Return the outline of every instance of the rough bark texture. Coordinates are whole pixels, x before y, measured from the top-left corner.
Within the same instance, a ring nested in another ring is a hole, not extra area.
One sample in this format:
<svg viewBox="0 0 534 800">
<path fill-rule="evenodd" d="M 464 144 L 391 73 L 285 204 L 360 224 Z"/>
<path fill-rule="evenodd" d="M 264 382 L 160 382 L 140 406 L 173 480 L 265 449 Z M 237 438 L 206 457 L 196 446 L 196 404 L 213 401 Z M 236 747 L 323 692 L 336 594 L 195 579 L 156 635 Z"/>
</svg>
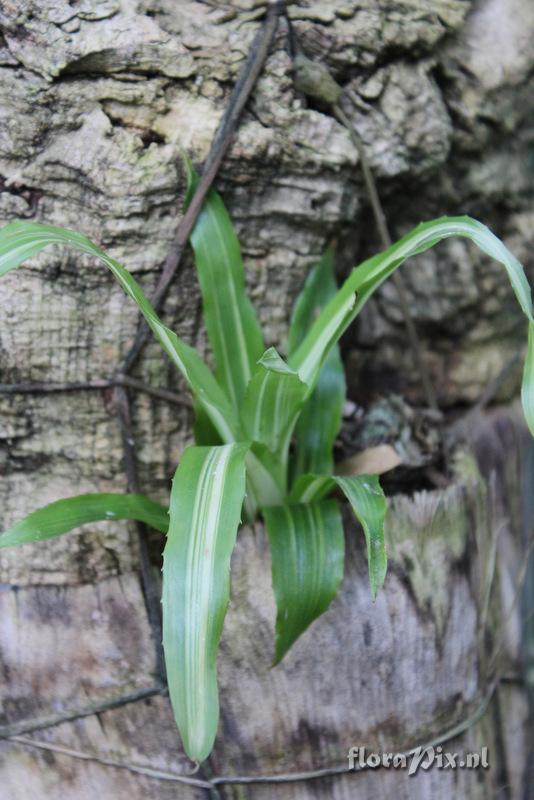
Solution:
<svg viewBox="0 0 534 800">
<path fill-rule="evenodd" d="M 365 745 L 368 751 L 391 752 L 433 742 L 464 721 L 467 729 L 442 745 L 445 750 L 462 755 L 489 747 L 489 770 L 421 770 L 416 777 L 390 769 L 278 786 L 218 787 L 223 798 L 333 798 L 472 799 L 492 797 L 505 790 L 511 799 L 522 798 L 528 741 L 527 704 L 518 678 L 520 670 L 518 613 L 514 603 L 523 550 L 517 500 L 520 443 L 525 434 L 515 430 L 509 415 L 501 414 L 483 423 L 474 443 L 490 480 L 482 480 L 471 456 L 464 456 L 461 480 L 445 492 L 419 493 L 412 500 L 399 496 L 391 503 L 386 533 L 390 562 L 388 582 L 374 605 L 370 599 L 362 534 L 347 517 L 348 550 L 343 588 L 338 598 L 275 669 L 270 669 L 275 611 L 270 587 L 269 554 L 263 528 L 243 529 L 232 562 L 233 594 L 219 659 L 222 709 L 220 731 L 214 752 L 201 775 L 265 775 L 347 765 L 348 748 Z M 93 715 L 95 704 L 116 705 L 124 695 L 151 693 L 154 656 L 137 577 L 133 572 L 99 581 L 96 586 L 32 586 L 0 593 L 2 666 L 5 682 L 1 736 L 29 733 L 34 742 L 72 749 L 94 759 L 36 749 L 16 741 L 0 742 L 0 767 L 5 800 L 82 800 L 86 798 L 203 797 L 205 791 L 97 763 L 101 758 L 178 775 L 188 771 L 167 699 L 159 694 Z M 478 722 L 471 720 L 491 696 L 489 708 Z"/>
<path fill-rule="evenodd" d="M 22 217 L 81 229 L 125 264 L 148 289 L 153 286 L 179 218 L 184 185 L 179 155 L 184 148 L 198 164 L 204 159 L 233 82 L 257 28 L 261 4 L 250 0 L 222 3 L 164 0 L 77 0 L 0 0 L 0 222 Z M 290 5 L 297 42 L 309 57 L 324 61 L 344 87 L 359 97 L 353 121 L 368 147 L 394 235 L 435 214 L 469 212 L 488 222 L 528 267 L 532 267 L 533 132 L 534 8 L 529 0 L 328 0 Z M 378 247 L 354 151 L 347 133 L 328 113 L 308 106 L 293 88 L 285 26 L 282 22 L 273 49 L 218 181 L 242 240 L 251 295 L 265 325 L 267 341 L 283 349 L 290 306 L 307 270 L 333 235 L 340 241 L 339 275 Z M 123 523 L 108 523 L 46 545 L 1 553 L 1 649 L 7 688 L 2 707 L 3 724 L 50 716 L 154 685 L 154 663 L 138 580 L 136 541 Z M 90 260 L 55 249 L 0 282 L 0 381 L 79 381 L 108 376 L 130 343 L 137 324 L 136 312 L 106 272 Z M 472 400 L 517 350 L 525 332 L 503 273 L 462 243 L 449 242 L 403 271 L 441 401 L 450 405 Z M 52 499 L 85 491 L 124 489 L 119 433 L 106 391 L 63 395 L 0 396 L 1 527 Z M 281 711 L 298 684 L 299 664 L 323 699 L 309 708 L 314 722 L 299 724 L 296 702 L 281 729 L 299 745 L 290 757 L 293 768 L 333 763 L 362 735 L 361 720 L 415 742 L 436 720 L 422 698 L 411 719 L 411 698 L 396 727 L 384 727 L 386 709 L 372 711 L 376 687 L 368 695 L 369 708 L 358 716 L 362 690 L 348 660 L 342 686 L 322 682 L 339 656 L 315 649 L 311 633 L 277 679 L 262 671 L 257 684 L 244 682 L 242 697 L 257 716 L 247 729 L 255 742 L 237 753 L 235 719 L 245 712 L 225 694 L 228 710 L 214 763 L 216 770 L 278 771 L 290 764 L 267 747 L 256 725 L 269 724 L 271 695 L 260 709 L 261 680 L 278 684 L 272 701 Z M 352 626 L 364 637 L 363 619 L 400 638 L 398 646 L 428 659 L 424 668 L 443 676 L 444 725 L 465 716 L 484 687 L 473 644 L 476 608 L 451 630 L 458 636 L 458 656 L 428 642 L 463 608 L 458 598 L 423 613 L 426 595 L 404 590 L 408 575 L 395 569 L 373 620 L 362 578 L 352 584 L 322 624 L 353 648 Z M 159 696 L 79 722 L 63 724 L 45 736 L 67 745 L 183 771 L 166 699 Z M 103 797 L 187 796 L 186 789 L 3 744 L 7 798 L 84 797 L 84 781 Z M 419 395 L 393 289 L 385 286 L 345 342 L 351 396 L 358 401 L 391 388 Z M 191 435 L 190 412 L 138 394 L 134 408 L 143 489 L 165 501 L 171 473 Z M 191 343 L 206 351 L 192 264 L 185 261 L 166 306 L 166 319 Z M 235 605 L 257 583 L 267 593 L 266 562 L 245 569 L 247 547 L 263 558 L 264 540 L 247 535 L 236 558 Z M 183 389 L 175 374 L 150 343 L 137 371 L 149 383 Z M 241 659 L 265 665 L 271 639 L 251 616 L 252 641 L 240 640 Z M 454 491 L 441 501 L 463 520 L 470 503 Z M 393 630 L 397 602 L 404 608 L 415 638 L 407 647 L 402 622 Z M 450 562 L 473 567 L 462 539 Z M 472 584 L 452 565 L 460 599 Z M 354 719 L 320 718 L 348 705 Z M 352 797 L 353 783 L 340 779 L 339 797 Z M 515 393 L 517 374 L 502 387 L 503 398 Z M 362 798 L 373 792 L 371 776 L 360 780 Z M 510 707 L 519 702 L 517 689 L 507 686 Z M 323 658 L 324 667 L 313 674 L 310 658 Z M 498 524 L 469 525 L 470 535 Z M 301 788 L 290 788 L 286 797 L 306 797 Z M 30 765 L 33 784 L 19 776 Z M 249 796 L 274 796 L 270 787 Z M 222 668 L 225 688 L 235 683 Z M 334 722 L 340 741 L 328 738 Z M 399 499 L 398 512 L 413 508 Z"/>
<path fill-rule="evenodd" d="M 1 58 L 0 210 L 5 221 L 20 216 L 79 228 L 108 248 L 151 288 L 180 215 L 183 180 L 179 155 L 182 147 L 199 163 L 204 158 L 230 88 L 257 27 L 255 3 L 230 5 L 184 2 L 21 3 L 4 0 L 0 6 L 4 40 Z M 494 0 L 475 6 L 462 0 L 433 2 L 303 3 L 290 7 L 298 44 L 311 56 L 323 59 L 342 83 L 357 92 L 363 106 L 353 118 L 369 149 L 394 233 L 436 213 L 472 211 L 490 222 L 529 267 L 533 225 L 525 207 L 532 190 L 532 161 L 526 157 L 534 126 L 528 78 L 533 68 L 534 10 L 529 2 Z M 267 341 L 284 349 L 288 313 L 307 269 L 333 233 L 342 237 L 341 272 L 376 246 L 354 152 L 347 133 L 331 116 L 305 106 L 292 87 L 286 34 L 283 25 L 219 181 L 241 236 L 252 296 L 265 324 Z M 136 312 L 103 268 L 70 252 L 51 251 L 1 282 L 0 361 L 3 382 L 28 380 L 71 381 L 107 376 L 129 345 L 137 322 Z M 452 241 L 405 269 L 415 317 L 432 348 L 429 358 L 442 399 L 456 402 L 473 398 L 517 349 L 524 329 L 503 273 L 462 243 Z M 2 455 L 5 477 L 1 490 L 4 524 L 50 498 L 81 491 L 122 487 L 119 436 L 104 393 L 0 398 Z M 415 378 L 392 289 L 386 286 L 348 338 L 348 372 L 353 398 L 360 399 L 379 388 L 403 388 Z M 17 556 L 4 556 L 1 578 L 6 582 L 71 582 L 126 569 L 136 562 L 122 525 L 106 531 L 106 551 L 93 534 L 84 537 L 85 558 L 79 559 L 79 544 L 64 540 L 22 566 Z M 189 413 L 140 396 L 135 411 L 143 484 L 165 498 L 170 474 L 191 431 Z M 183 267 L 167 305 L 167 318 L 184 337 L 204 350 L 197 285 L 190 264 Z M 145 379 L 157 385 L 175 385 L 178 379 L 151 344 L 139 369 Z M 517 379 L 504 388 L 513 392 Z"/>
</svg>

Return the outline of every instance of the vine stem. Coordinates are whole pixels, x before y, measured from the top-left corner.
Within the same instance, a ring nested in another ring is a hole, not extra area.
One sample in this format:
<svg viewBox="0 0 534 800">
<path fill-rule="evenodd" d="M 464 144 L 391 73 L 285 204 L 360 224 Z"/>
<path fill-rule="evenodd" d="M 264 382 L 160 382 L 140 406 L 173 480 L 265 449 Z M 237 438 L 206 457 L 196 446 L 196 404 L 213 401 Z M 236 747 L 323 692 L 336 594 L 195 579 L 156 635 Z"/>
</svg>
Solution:
<svg viewBox="0 0 534 800">
<path fill-rule="evenodd" d="M 347 115 L 338 102 L 333 108 L 334 115 L 347 129 L 359 156 L 364 180 L 382 245 L 386 249 L 391 246 L 392 240 L 386 218 L 369 161 L 366 154 L 363 142 Z M 409 341 L 428 406 L 434 410 L 439 411 L 436 394 L 426 365 L 422 347 L 411 314 L 408 297 L 402 280 L 396 271 L 392 273 L 392 278 L 397 294 Z M 346 95 L 355 103 L 349 91 Z"/>
<path fill-rule="evenodd" d="M 159 592 L 154 578 L 148 545 L 148 527 L 143 523 L 136 520 L 135 525 L 137 536 L 142 585 L 148 619 L 154 642 L 156 657 L 156 676 L 163 684 L 166 680 L 166 674 L 164 657 L 162 645 L 162 621 Z M 124 468 L 126 475 L 128 492 L 139 493 L 140 489 L 133 431 L 130 402 L 127 389 L 119 385 L 114 388 L 114 401 L 122 439 Z"/>
<path fill-rule="evenodd" d="M 103 390 L 112 388 L 118 385 L 123 385 L 178 406 L 192 407 L 192 401 L 187 397 L 162 388 L 154 387 L 128 375 L 118 375 L 112 379 L 101 379 L 85 382 L 27 382 L 11 384 L 0 384 L 0 394 L 39 394 L 60 393 L 91 390 Z"/>
<path fill-rule="evenodd" d="M 298 783 L 336 777 L 356 775 L 372 767 L 356 765 L 352 769 L 344 764 L 310 771 L 264 775 L 222 775 L 204 779 L 157 769 L 148 766 L 122 761 L 95 753 L 81 751 L 44 741 L 16 735 L 9 737 L 7 741 L 26 746 L 53 752 L 74 758 L 89 761 L 116 768 L 123 769 L 158 780 L 185 784 L 216 793 L 218 786 Z M 433 739 L 409 748 L 391 750 L 397 754 L 409 757 L 415 753 L 444 744 L 466 732 L 484 716 L 501 681 L 501 677 L 495 677 L 471 716 L 439 734 Z"/>
<path fill-rule="evenodd" d="M 190 204 L 179 225 L 173 240 L 160 277 L 151 299 L 152 303 L 157 312 L 161 309 L 171 283 L 180 265 L 184 250 L 205 198 L 211 187 L 236 130 L 239 119 L 263 68 L 271 44 L 278 25 L 278 18 L 285 8 L 285 2 L 274 2 L 269 5 L 265 21 L 254 39 L 248 56 L 241 70 L 210 148 L 199 183 Z M 134 342 L 123 362 L 120 372 L 124 374 L 129 373 L 137 361 L 148 338 L 149 329 L 145 322 L 141 320 Z"/>
</svg>

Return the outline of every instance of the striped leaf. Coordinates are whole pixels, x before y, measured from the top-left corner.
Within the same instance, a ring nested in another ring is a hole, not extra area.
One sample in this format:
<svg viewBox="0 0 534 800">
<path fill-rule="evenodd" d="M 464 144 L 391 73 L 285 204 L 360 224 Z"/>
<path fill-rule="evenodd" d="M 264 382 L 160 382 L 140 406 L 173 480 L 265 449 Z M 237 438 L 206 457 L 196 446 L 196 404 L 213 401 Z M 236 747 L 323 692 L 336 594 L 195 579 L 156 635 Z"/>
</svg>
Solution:
<svg viewBox="0 0 534 800">
<path fill-rule="evenodd" d="M 246 390 L 241 418 L 246 437 L 252 440 L 263 444 L 285 464 L 290 439 L 308 387 L 301 381 L 297 373 L 289 368 L 274 348 L 270 348 L 261 358 Z"/>
<path fill-rule="evenodd" d="M 290 503 L 312 503 L 322 500 L 337 487 L 343 491 L 363 529 L 367 548 L 369 578 L 372 597 L 375 599 L 378 591 L 383 585 L 387 568 L 387 559 L 384 538 L 384 524 L 387 507 L 387 502 L 377 475 L 338 476 L 306 475 L 299 478 L 296 482 L 289 497 Z"/>
<path fill-rule="evenodd" d="M 193 432 L 195 444 L 201 446 L 212 446 L 224 444 L 218 431 L 207 414 L 202 405 L 197 402 L 194 406 L 194 413 Z"/>
<path fill-rule="evenodd" d="M 534 436 L 534 321 L 530 289 L 521 264 L 489 229 L 480 223 L 468 217 L 444 217 L 437 220 L 419 225 L 387 250 L 369 259 L 353 271 L 333 299 L 327 304 L 298 348 L 289 359 L 289 363 L 299 374 L 302 380 L 311 386 L 315 385 L 323 363 L 331 349 L 360 311 L 374 291 L 408 258 L 429 249 L 445 238 L 459 236 L 468 238 L 484 252 L 502 264 L 505 268 L 517 299 L 529 322 L 529 336 L 527 357 L 523 378 L 522 396 L 524 412 L 530 431 Z"/>
<path fill-rule="evenodd" d="M 336 477 L 336 483 L 344 493 L 363 529 L 366 542 L 370 588 L 374 600 L 378 591 L 383 585 L 387 569 L 387 559 L 384 538 L 384 525 L 387 508 L 387 502 L 377 476 L 373 475 L 362 476 Z"/>
<path fill-rule="evenodd" d="M 341 516 L 338 503 L 332 499 L 319 503 L 277 506 L 263 509 L 272 557 L 272 578 L 277 607 L 275 654 L 274 664 L 278 663 L 296 640 L 316 618 L 326 610 L 335 596 L 343 576 L 344 556 L 344 537 Z"/>
<path fill-rule="evenodd" d="M 190 237 L 203 301 L 204 321 L 209 339 L 215 358 L 217 379 L 238 410 L 247 384 L 264 349 L 263 338 L 257 317 L 250 301 L 245 292 L 244 270 L 239 243 L 223 201 L 217 192 L 211 189 L 205 200 Z M 190 162 L 186 161 L 188 176 L 188 192 L 186 204 L 192 199 L 198 180 Z"/>
<path fill-rule="evenodd" d="M 0 548 L 47 540 L 58 536 L 87 523 L 108 520 L 128 519 L 140 521 L 163 533 L 167 532 L 169 520 L 167 508 L 140 494 L 126 494 L 94 493 L 60 500 L 47 505 L 24 518 L 0 536 Z"/>
<path fill-rule="evenodd" d="M 292 467 L 292 479 L 307 473 L 330 474 L 333 470 L 333 445 L 341 427 L 342 411 L 346 393 L 344 370 L 338 345 L 334 344 L 325 360 L 318 376 L 314 391 L 305 403 L 295 428 L 296 447 Z M 337 289 L 333 266 L 333 252 L 330 248 L 308 276 L 304 287 L 296 302 L 289 332 L 289 352 L 293 353 L 301 343 L 317 316 L 331 298 L 336 294 Z"/>
<path fill-rule="evenodd" d="M 232 444 L 218 447 L 190 447 L 184 453 L 174 478 L 171 495 L 169 528 L 164 555 L 163 578 L 163 640 L 170 697 L 185 750 L 190 758 L 199 762 L 205 759 L 211 750 L 217 729 L 219 712 L 216 670 L 217 649 L 229 598 L 229 578 L 230 558 L 235 543 L 245 491 L 245 458 L 248 448 L 247 444 Z"/>
<path fill-rule="evenodd" d="M 257 509 L 259 507 L 281 504 L 286 493 L 286 471 L 285 466 L 263 443 L 253 442 L 246 457 L 247 475 L 247 501 L 251 501 L 248 508 L 253 510 L 252 515 L 248 512 L 248 521 L 253 521 L 256 515 Z"/>
<path fill-rule="evenodd" d="M 330 476 L 311 474 L 307 474 L 298 477 L 289 494 L 288 503 L 306 503 L 318 501 L 327 497 L 332 491 L 336 489 L 336 480 L 334 476 Z"/>
<path fill-rule="evenodd" d="M 184 343 L 176 334 L 163 325 L 152 306 L 131 274 L 118 262 L 105 253 L 82 234 L 48 225 L 25 222 L 16 222 L 0 229 L 0 276 L 15 268 L 28 258 L 38 253 L 47 246 L 55 244 L 71 246 L 79 251 L 96 257 L 109 268 L 124 290 L 135 302 L 156 337 L 168 355 L 182 373 L 192 391 L 225 441 L 233 441 L 236 437 L 238 429 L 237 419 L 228 399 L 210 371 L 193 348 Z"/>
</svg>

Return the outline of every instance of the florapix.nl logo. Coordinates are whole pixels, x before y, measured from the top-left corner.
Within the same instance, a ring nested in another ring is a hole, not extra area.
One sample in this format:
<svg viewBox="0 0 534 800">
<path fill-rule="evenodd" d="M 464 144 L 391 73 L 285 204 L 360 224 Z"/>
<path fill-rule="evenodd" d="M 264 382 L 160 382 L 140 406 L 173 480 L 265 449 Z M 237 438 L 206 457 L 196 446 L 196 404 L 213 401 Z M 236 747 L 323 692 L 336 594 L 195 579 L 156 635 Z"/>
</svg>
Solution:
<svg viewBox="0 0 534 800">
<path fill-rule="evenodd" d="M 489 765 L 489 755 L 487 747 L 482 747 L 480 752 L 461 753 L 444 751 L 442 746 L 432 746 L 424 747 L 420 746 L 406 753 L 390 753 L 367 752 L 365 747 L 351 747 L 348 752 L 349 770 L 356 771 L 381 768 L 394 769 L 407 769 L 409 775 L 416 775 L 419 770 L 428 770 L 432 768 L 440 770 L 449 769 L 487 769 Z"/>
</svg>

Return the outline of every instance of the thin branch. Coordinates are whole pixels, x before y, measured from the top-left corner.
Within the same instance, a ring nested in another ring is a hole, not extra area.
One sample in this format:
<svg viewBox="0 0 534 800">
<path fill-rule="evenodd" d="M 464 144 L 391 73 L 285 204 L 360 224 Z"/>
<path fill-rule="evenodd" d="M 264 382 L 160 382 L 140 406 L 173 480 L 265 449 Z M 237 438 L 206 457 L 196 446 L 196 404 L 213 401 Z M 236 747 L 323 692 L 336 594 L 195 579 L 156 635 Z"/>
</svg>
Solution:
<svg viewBox="0 0 534 800">
<path fill-rule="evenodd" d="M 142 381 L 126 375 L 118 374 L 115 378 L 98 380 L 89 382 L 59 383 L 47 383 L 41 382 L 9 384 L 0 384 L 0 394 L 24 394 L 59 393 L 90 390 L 102 390 L 112 388 L 118 385 L 123 385 L 178 406 L 192 408 L 192 401 L 187 395 L 183 396 L 162 388 L 152 387 Z"/>
<path fill-rule="evenodd" d="M 89 753 L 20 736 L 12 736 L 9 741 L 26 746 L 60 754 L 74 758 L 97 763 L 106 766 L 122 769 L 151 778 L 163 781 L 171 781 L 211 790 L 213 784 L 198 779 L 132 763 L 128 763 L 104 756 Z"/>
<path fill-rule="evenodd" d="M 333 108 L 335 116 L 347 129 L 360 158 L 363 175 L 382 245 L 386 249 L 391 246 L 392 240 L 371 168 L 361 138 L 348 117 L 338 103 Z M 402 280 L 396 271 L 392 273 L 392 278 L 398 297 L 409 341 L 428 406 L 435 410 L 439 410 L 435 391 L 426 366 L 424 354 L 411 313 L 408 297 Z M 354 102 L 350 91 L 346 94 Z"/>
<path fill-rule="evenodd" d="M 94 762 L 107 766 L 123 769 L 158 780 L 175 782 L 195 786 L 213 791 L 217 786 L 228 785 L 281 784 L 304 782 L 345 775 L 349 776 L 365 771 L 371 767 L 357 765 L 352 769 L 344 765 L 323 769 L 270 775 L 215 776 L 208 780 L 197 779 L 192 777 L 155 769 L 133 763 L 119 761 L 99 754 L 84 752 L 58 745 L 14 735 L 8 741 L 34 748 L 46 750 L 71 757 Z M 397 751 L 399 755 L 408 757 L 417 751 L 443 744 L 463 734 L 484 716 L 499 684 L 500 678 L 495 678 L 481 702 L 473 714 L 465 720 L 429 741 L 423 744 Z"/>
<path fill-rule="evenodd" d="M 165 665 L 162 648 L 162 625 L 160 600 L 154 577 L 148 549 L 147 528 L 145 524 L 135 521 L 139 549 L 142 584 L 148 618 L 154 642 L 156 653 L 156 673 L 159 679 L 164 683 L 166 679 Z M 140 491 L 133 433 L 130 404 L 127 389 L 122 386 L 116 386 L 114 390 L 114 398 L 121 434 L 123 447 L 124 467 L 127 479 L 128 492 L 136 493 Z"/>
<path fill-rule="evenodd" d="M 180 223 L 172 243 L 160 277 L 151 301 L 156 310 L 160 310 L 170 285 L 178 269 L 186 245 L 205 198 L 216 176 L 236 129 L 238 121 L 245 105 L 249 98 L 261 72 L 277 27 L 278 18 L 286 5 L 282 2 L 276 2 L 269 5 L 265 20 L 252 43 L 249 54 L 241 70 L 218 128 L 216 132 L 205 163 L 201 178 L 191 202 Z M 142 319 L 133 344 L 124 360 L 120 371 L 125 374 L 131 371 L 138 359 L 148 337 L 148 327 Z"/>
<path fill-rule="evenodd" d="M 316 770 L 269 776 L 237 776 L 213 778 L 212 783 L 216 785 L 231 784 L 279 783 L 289 783 L 313 780 L 342 775 L 350 775 L 377 768 L 364 765 L 357 764 L 352 768 L 341 766 Z M 468 719 L 449 729 L 435 738 L 425 743 L 398 751 L 393 751 L 399 755 L 408 757 L 417 751 L 440 745 L 456 738 L 474 725 L 484 716 L 493 697 L 499 681 L 495 678 L 488 691 L 475 711 Z"/>
<path fill-rule="evenodd" d="M 138 391 L 178 406 L 192 408 L 194 404 L 188 395 L 179 395 L 166 389 L 153 387 L 143 382 L 128 375 L 122 374 L 118 374 L 113 383 L 120 385 L 124 385 Z"/>
<path fill-rule="evenodd" d="M 0 384 L 0 394 L 28 394 L 57 393 L 88 390 L 101 390 L 111 388 L 116 382 L 106 379 L 87 382 L 72 382 L 74 383 L 58 382 L 49 383 L 43 382 L 35 382 L 8 384 Z"/>
<path fill-rule="evenodd" d="M 66 722 L 73 721 L 98 714 L 157 695 L 166 693 L 166 688 L 162 685 L 141 689 L 96 703 L 92 703 L 84 707 L 53 715 L 49 715 L 39 718 L 27 719 L 0 726 L 0 740 L 10 739 L 19 734 L 28 733 L 51 728 Z"/>
</svg>

